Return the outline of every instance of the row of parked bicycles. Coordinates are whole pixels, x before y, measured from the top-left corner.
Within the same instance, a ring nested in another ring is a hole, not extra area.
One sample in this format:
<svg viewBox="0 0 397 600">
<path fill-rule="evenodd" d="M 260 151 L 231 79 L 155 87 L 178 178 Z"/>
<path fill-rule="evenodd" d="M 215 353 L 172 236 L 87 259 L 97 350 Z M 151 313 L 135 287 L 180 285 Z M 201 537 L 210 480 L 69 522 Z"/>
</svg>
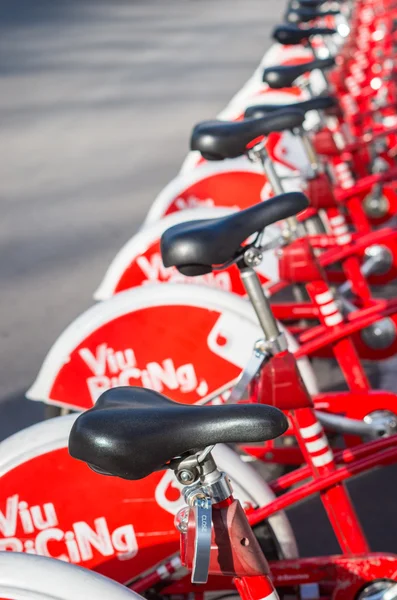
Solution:
<svg viewBox="0 0 397 600">
<path fill-rule="evenodd" d="M 110 266 L 94 297 L 99 301 L 64 330 L 48 354 L 27 398 L 46 403 L 48 419 L 11 437 L 0 445 L 0 597 L 9 599 L 148 598 L 219 598 L 240 595 L 243 600 L 286 598 L 348 600 L 394 600 L 397 596 L 397 555 L 371 551 L 345 484 L 353 476 L 397 462 L 397 399 L 393 391 L 372 389 L 363 361 L 383 361 L 397 353 L 397 299 L 386 298 L 385 287 L 397 276 L 397 230 L 392 222 L 397 214 L 397 82 L 394 58 L 397 48 L 397 4 L 392 0 L 290 0 L 283 23 L 273 30 L 273 43 L 254 74 L 216 120 L 200 122 L 191 132 L 191 150 L 178 174 L 156 198 L 140 231 L 122 248 Z M 292 528 L 284 510 L 318 493 L 341 550 L 338 555 L 300 558 Z M 341 389 L 320 391 L 312 359 L 335 359 L 344 384 Z M 265 477 L 262 463 L 270 463 L 278 478 Z"/>
</svg>

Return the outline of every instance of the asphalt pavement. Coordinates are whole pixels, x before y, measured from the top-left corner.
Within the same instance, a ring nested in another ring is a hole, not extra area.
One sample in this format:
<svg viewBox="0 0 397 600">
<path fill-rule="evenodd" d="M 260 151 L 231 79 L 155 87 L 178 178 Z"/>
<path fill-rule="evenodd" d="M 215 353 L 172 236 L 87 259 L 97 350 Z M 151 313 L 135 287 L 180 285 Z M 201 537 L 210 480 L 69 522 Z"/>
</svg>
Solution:
<svg viewBox="0 0 397 600">
<path fill-rule="evenodd" d="M 2 0 L 0 7 L 0 201 L 0 439 L 42 418 L 43 406 L 24 400 L 24 393 L 34 379 L 49 348 L 65 327 L 93 302 L 91 296 L 111 259 L 123 244 L 138 229 L 156 195 L 177 172 L 188 149 L 189 130 L 197 121 L 215 116 L 251 74 L 269 44 L 269 31 L 283 11 L 283 3 L 272 0 L 59 0 Z M 367 526 L 373 549 L 397 551 L 397 526 L 394 521 L 395 477 L 380 472 L 355 480 L 350 489 Z M 303 553 L 338 551 L 323 513 L 316 499 L 290 512 Z M 330 368 L 321 371 L 329 378 Z"/>
<path fill-rule="evenodd" d="M 156 195 L 175 176 L 188 149 L 190 129 L 197 121 L 215 116 L 252 73 L 268 45 L 270 28 L 281 7 L 275 0 L 182 0 L 162 1 L 110 0 L 2 0 L 0 7 L 0 120 L 1 124 L 0 165 L 1 220 L 0 225 L 0 439 L 42 417 L 42 407 L 23 400 L 24 391 L 31 385 L 48 350 L 62 330 L 93 302 L 92 295 L 113 256 L 139 227 Z"/>
</svg>

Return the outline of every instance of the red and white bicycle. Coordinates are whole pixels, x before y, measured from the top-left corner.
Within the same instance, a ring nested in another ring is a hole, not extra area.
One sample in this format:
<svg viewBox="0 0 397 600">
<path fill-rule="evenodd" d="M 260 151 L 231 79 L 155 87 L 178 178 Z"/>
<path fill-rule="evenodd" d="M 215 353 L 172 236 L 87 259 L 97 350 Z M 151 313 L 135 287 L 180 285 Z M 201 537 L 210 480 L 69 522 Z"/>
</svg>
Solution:
<svg viewBox="0 0 397 600">
<path fill-rule="evenodd" d="M 118 254 L 96 295 L 105 299 L 72 323 L 50 351 L 29 396 L 53 406 L 85 412 L 51 420 L 14 435 L 0 447 L 0 550 L 11 551 L 0 554 L 0 595 L 9 598 L 130 595 L 131 591 L 64 563 L 82 565 L 149 597 L 236 593 L 245 599 L 272 598 L 276 595 L 309 598 L 395 598 L 396 556 L 371 552 L 343 482 L 370 469 L 396 462 L 396 401 L 393 393 L 371 389 L 361 359 L 382 360 L 397 351 L 396 300 L 375 298 L 371 286 L 392 282 L 397 272 L 397 233 L 390 219 L 396 215 L 396 94 L 393 64 L 395 6 L 389 1 L 356 0 L 336 7 L 320 0 L 294 0 L 286 11 L 286 23 L 274 31 L 276 41 L 249 82 L 215 122 L 200 123 L 192 134 L 191 151 L 179 175 L 154 202 L 143 230 Z M 299 560 L 293 533 L 283 510 L 319 492 L 342 554 Z M 349 390 L 320 394 L 310 358 L 335 356 Z M 263 461 L 301 467 L 268 484 L 253 466 Z M 47 583 L 30 582 L 32 570 L 53 572 Z M 294 295 L 279 303 L 277 295 L 291 290 Z M 241 458 L 242 449 L 254 461 L 249 465 Z M 48 557 L 60 558 L 50 570 Z M 201 285 L 184 285 L 193 276 Z"/>
</svg>

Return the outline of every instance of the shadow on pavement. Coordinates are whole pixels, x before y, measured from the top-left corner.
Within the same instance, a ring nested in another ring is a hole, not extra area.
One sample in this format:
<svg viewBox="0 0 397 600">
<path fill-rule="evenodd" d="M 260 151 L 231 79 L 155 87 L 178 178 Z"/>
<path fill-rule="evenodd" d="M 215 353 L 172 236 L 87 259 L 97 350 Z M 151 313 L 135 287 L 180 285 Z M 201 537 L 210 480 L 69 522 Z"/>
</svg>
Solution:
<svg viewBox="0 0 397 600">
<path fill-rule="evenodd" d="M 38 402 L 28 401 L 24 396 L 25 391 L 21 390 L 10 396 L 3 399 L 0 404 L 0 441 L 22 429 L 43 420 L 44 416 L 44 405 Z"/>
</svg>

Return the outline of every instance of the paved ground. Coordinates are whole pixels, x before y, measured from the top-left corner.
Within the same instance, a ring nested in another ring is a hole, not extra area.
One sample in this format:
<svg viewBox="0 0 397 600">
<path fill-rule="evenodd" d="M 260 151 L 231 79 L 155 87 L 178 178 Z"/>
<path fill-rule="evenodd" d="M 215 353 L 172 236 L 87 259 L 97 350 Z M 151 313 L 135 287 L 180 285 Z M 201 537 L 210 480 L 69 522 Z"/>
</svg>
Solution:
<svg viewBox="0 0 397 600">
<path fill-rule="evenodd" d="M 0 7 L 0 120 L 1 124 L 0 167 L 1 218 L 0 223 L 0 439 L 42 417 L 42 407 L 23 400 L 23 393 L 33 380 L 49 347 L 67 324 L 91 304 L 91 296 L 112 256 L 139 226 L 157 192 L 175 175 L 186 152 L 190 128 L 198 120 L 214 116 L 252 72 L 267 46 L 269 30 L 284 7 L 275 0 L 110 0 L 2 0 Z M 367 525 L 374 549 L 397 550 L 397 527 L 393 522 L 395 487 L 393 479 L 380 474 L 354 481 L 352 491 Z M 321 511 L 314 501 L 297 508 L 291 514 L 304 553 L 337 551 Z M 309 523 L 312 536 L 302 535 Z"/>
<path fill-rule="evenodd" d="M 139 226 L 158 191 L 176 174 L 188 149 L 189 130 L 196 121 L 214 116 L 253 72 L 268 43 L 269 28 L 279 10 L 276 0 L 216 0 L 131 1 L 119 0 L 2 0 L 0 7 L 0 73 L 1 77 L 0 116 L 2 127 L 0 154 L 1 207 L 0 232 L 0 438 L 40 417 L 42 408 L 22 401 L 23 393 L 33 380 L 50 345 L 69 322 L 91 304 L 91 296 L 116 252 Z"/>
</svg>

